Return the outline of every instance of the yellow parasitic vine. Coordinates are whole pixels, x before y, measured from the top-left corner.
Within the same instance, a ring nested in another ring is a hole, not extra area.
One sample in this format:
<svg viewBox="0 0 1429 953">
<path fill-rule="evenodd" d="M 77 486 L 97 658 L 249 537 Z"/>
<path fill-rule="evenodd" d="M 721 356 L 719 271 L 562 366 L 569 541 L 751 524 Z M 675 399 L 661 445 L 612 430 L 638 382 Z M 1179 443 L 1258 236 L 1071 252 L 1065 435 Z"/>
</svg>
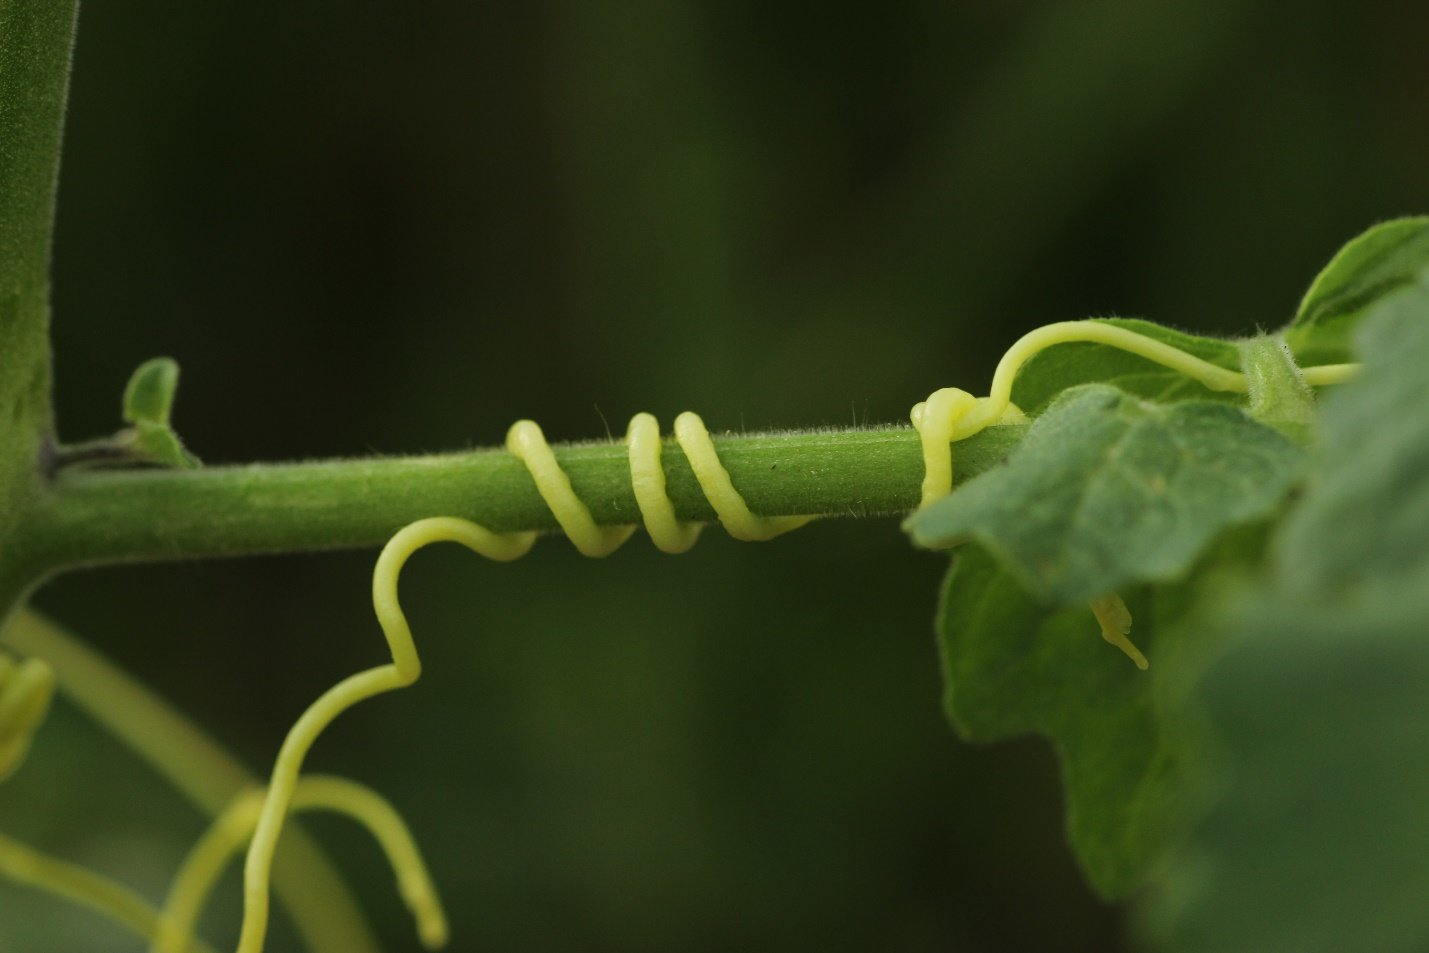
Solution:
<svg viewBox="0 0 1429 953">
<path fill-rule="evenodd" d="M 488 558 L 504 561 L 522 557 L 535 542 L 534 532 L 498 534 L 453 516 L 415 521 L 397 532 L 379 555 L 373 578 L 373 603 L 392 656 L 392 663 L 348 677 L 323 695 L 299 718 L 283 743 L 259 811 L 245 866 L 245 910 L 238 953 L 261 953 L 267 924 L 270 868 L 285 816 L 296 805 L 303 759 L 320 733 L 346 708 L 374 695 L 413 684 L 422 667 L 397 595 L 397 580 L 404 563 L 415 550 L 434 542 L 455 541 Z M 1013 382 L 1021 368 L 1038 352 L 1061 343 L 1092 342 L 1119 348 L 1172 369 L 1216 391 L 1247 392 L 1247 377 L 1128 329 L 1094 320 L 1045 325 L 1019 339 L 998 363 L 988 397 L 978 398 L 957 388 L 942 388 L 912 408 L 910 418 L 921 439 L 925 469 L 920 507 L 951 493 L 953 482 L 953 444 L 992 425 L 1026 420 L 1011 400 Z M 521 419 L 508 430 L 506 449 L 522 460 L 563 532 L 583 555 L 600 558 L 613 552 L 634 534 L 635 526 L 599 526 L 574 491 L 537 423 Z M 765 541 L 806 524 L 815 516 L 762 517 L 753 513 L 721 464 L 708 431 L 698 414 L 687 412 L 675 419 L 674 438 L 721 523 L 734 538 Z M 626 440 L 632 484 L 643 524 L 656 547 L 668 553 L 685 552 L 696 542 L 701 526 L 678 522 L 666 490 L 658 422 L 643 412 L 630 421 Z M 1131 615 L 1118 595 L 1108 594 L 1090 603 L 1104 637 L 1145 670 L 1148 661 L 1130 641 Z M 1330 365 L 1303 370 L 1306 384 L 1321 385 L 1341 382 L 1357 371 L 1356 365 Z"/>
<path fill-rule="evenodd" d="M 248 843 L 244 872 L 244 911 L 238 953 L 261 953 L 267 930 L 272 861 L 288 813 L 322 808 L 346 814 L 369 828 L 387 853 L 424 945 L 432 949 L 447 942 L 447 924 L 427 871 L 405 826 L 390 805 L 365 787 L 339 778 L 302 776 L 303 761 L 321 732 L 346 709 L 367 698 L 412 684 L 421 674 L 421 663 L 397 594 L 400 571 L 414 551 L 435 542 L 457 542 L 490 559 L 509 562 L 531 550 L 535 532 L 499 534 L 457 517 L 422 518 L 398 531 L 383 548 L 373 572 L 372 602 L 393 660 L 348 677 L 320 696 L 296 721 L 279 751 L 268 787 L 242 793 L 196 845 L 176 877 L 162 915 L 141 898 L 103 878 L 0 837 L 0 872 L 106 913 L 152 940 L 155 953 L 208 949 L 191 935 L 201 907 L 228 858 Z M 913 407 L 909 415 L 920 439 L 925 470 L 920 507 L 952 492 L 953 444 L 990 426 L 1026 420 L 1011 399 L 1014 380 L 1026 362 L 1042 350 L 1061 343 L 1090 342 L 1118 348 L 1172 369 L 1216 391 L 1247 392 L 1247 377 L 1125 328 L 1093 320 L 1048 324 L 1020 338 L 998 363 L 988 396 L 980 398 L 957 388 L 940 389 Z M 523 462 L 566 537 L 586 556 L 605 557 L 631 537 L 636 526 L 599 526 L 575 492 L 536 422 L 521 420 L 510 428 L 505 446 Z M 709 432 L 698 415 L 686 411 L 675 420 L 673 437 L 722 526 L 738 540 L 767 540 L 804 525 L 815 516 L 758 516 L 751 511 L 720 461 Z M 695 543 L 703 526 L 679 521 L 666 491 L 662 440 L 655 417 L 641 413 L 632 418 L 626 436 L 631 481 L 643 524 L 654 545 L 668 553 L 683 553 Z M 0 656 L 0 779 L 20 762 L 53 692 L 53 675 L 43 663 L 32 659 L 20 665 Z M 1120 597 L 1109 593 L 1090 603 L 1104 637 L 1144 669 L 1148 662 L 1128 639 L 1132 617 Z M 1338 364 L 1303 369 L 1303 380 L 1312 387 L 1338 383 L 1354 375 L 1358 365 Z"/>
</svg>

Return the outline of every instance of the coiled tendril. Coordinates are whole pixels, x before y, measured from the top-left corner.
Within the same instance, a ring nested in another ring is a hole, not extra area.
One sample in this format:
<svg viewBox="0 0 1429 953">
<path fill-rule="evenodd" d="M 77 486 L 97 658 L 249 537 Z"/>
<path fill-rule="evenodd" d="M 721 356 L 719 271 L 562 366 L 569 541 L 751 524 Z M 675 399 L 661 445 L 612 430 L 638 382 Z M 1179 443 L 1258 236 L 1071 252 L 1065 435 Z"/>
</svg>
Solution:
<svg viewBox="0 0 1429 953">
<path fill-rule="evenodd" d="M 227 859 L 248 843 L 244 872 L 244 913 L 238 953 L 261 953 L 267 926 L 272 859 L 288 812 L 297 810 L 328 810 L 346 814 L 372 831 L 392 864 L 402 897 L 414 914 L 420 939 L 430 949 L 446 944 L 448 928 L 435 888 L 406 826 L 387 801 L 358 783 L 337 777 L 301 775 L 303 761 L 318 736 L 338 715 L 361 700 L 414 683 L 422 666 L 396 591 L 400 572 L 413 552 L 433 542 L 455 541 L 492 560 L 509 561 L 528 553 L 536 538 L 535 532 L 495 533 L 465 519 L 433 516 L 401 528 L 385 545 L 373 570 L 373 606 L 393 661 L 348 677 L 320 696 L 292 726 L 278 754 L 268 787 L 241 792 L 195 846 L 177 874 L 162 914 L 129 888 L 0 835 L 0 873 L 96 910 L 151 940 L 154 953 L 212 953 L 191 930 Z M 999 362 L 987 398 L 943 387 L 912 408 L 909 418 L 919 435 L 925 469 L 920 508 L 952 492 L 954 443 L 993 425 L 1026 421 L 1010 397 L 1015 376 L 1030 358 L 1047 347 L 1067 342 L 1094 342 L 1121 349 L 1177 371 L 1216 391 L 1247 392 L 1247 378 L 1134 331 L 1093 320 L 1044 325 L 1016 341 Z M 575 492 L 536 422 L 521 419 L 509 429 L 505 447 L 523 463 L 565 535 L 586 556 L 606 557 L 632 536 L 635 526 L 599 526 Z M 817 517 L 754 515 L 728 475 L 700 416 L 686 411 L 675 420 L 673 436 L 722 526 L 738 540 L 765 541 L 804 525 Z M 667 492 L 658 422 L 643 412 L 630 420 L 626 440 L 632 486 L 644 527 L 656 547 L 667 553 L 683 553 L 695 544 L 703 525 L 679 521 Z M 0 782 L 21 764 L 53 698 L 56 677 L 39 658 L 18 662 L 0 653 Z M 1132 616 L 1118 595 L 1108 594 L 1090 602 L 1104 638 L 1146 669 L 1146 659 L 1129 640 Z M 1303 368 L 1304 383 L 1317 386 L 1342 382 L 1359 371 L 1356 364 Z"/>
<path fill-rule="evenodd" d="M 285 818 L 301 788 L 302 763 L 319 734 L 343 711 L 366 698 L 412 684 L 421 674 L 421 663 L 397 594 L 398 577 L 409 556 L 418 549 L 435 542 L 454 541 L 492 560 L 509 561 L 528 553 L 536 538 L 535 532 L 495 533 L 470 521 L 452 517 L 434 517 L 416 521 L 397 532 L 380 553 L 373 575 L 373 604 L 393 662 L 349 677 L 323 694 L 295 723 L 281 748 L 254 824 L 244 872 L 245 908 L 238 953 L 260 953 L 266 934 L 272 861 Z M 538 424 L 521 419 L 508 430 L 506 448 L 522 461 L 563 531 L 582 554 L 596 558 L 608 555 L 630 538 L 635 527 L 600 527 L 574 492 Z M 806 524 L 813 516 L 759 517 L 751 512 L 720 461 L 702 419 L 688 411 L 677 418 L 674 435 L 718 517 L 733 537 L 746 540 L 767 540 Z M 701 526 L 677 522 L 664 485 L 658 424 L 650 414 L 638 414 L 631 422 L 628 440 L 632 481 L 645 524 L 656 546 L 667 552 L 682 552 L 693 546 Z M 195 886 L 185 896 L 181 920 L 190 922 L 212 877 L 194 874 Z M 423 941 L 438 945 L 446 940 L 444 931 L 423 931 Z M 213 834 L 214 841 L 232 842 L 233 835 Z M 197 866 L 202 870 L 212 869 L 207 859 Z"/>
<path fill-rule="evenodd" d="M 519 558 L 533 547 L 535 532 L 497 534 L 469 521 L 449 516 L 419 520 L 398 531 L 379 555 L 373 577 L 373 605 L 392 655 L 392 663 L 351 676 L 324 694 L 299 718 L 282 746 L 257 819 L 245 866 L 245 913 L 238 953 L 260 953 L 266 930 L 270 866 L 286 812 L 298 802 L 302 761 L 320 732 L 347 707 L 374 695 L 412 684 L 420 676 L 421 664 L 397 595 L 397 579 L 406 560 L 417 549 L 434 542 L 455 541 L 488 558 L 503 561 Z M 926 506 L 952 491 L 954 443 L 993 425 L 1025 421 L 1025 417 L 1011 400 L 1012 384 L 1020 368 L 1039 351 L 1059 343 L 1094 342 L 1122 349 L 1180 372 L 1214 390 L 1246 392 L 1246 376 L 1127 329 L 1093 320 L 1046 325 L 1020 338 L 998 363 L 988 397 L 979 398 L 956 388 L 942 388 L 912 408 L 910 418 L 921 439 L 925 469 L 920 506 Z M 510 426 L 505 447 L 522 461 L 562 530 L 581 553 L 595 558 L 609 555 L 634 534 L 635 526 L 599 526 L 574 491 L 537 423 L 524 419 Z M 753 513 L 731 480 L 699 415 L 686 411 L 675 420 L 674 437 L 722 526 L 738 540 L 767 540 L 807 524 L 815 515 L 762 517 Z M 678 521 L 666 489 L 658 422 L 643 412 L 630 420 L 626 441 L 632 485 L 644 527 L 656 547 L 668 553 L 682 553 L 694 545 L 703 526 Z M 1147 660 L 1128 639 L 1132 617 L 1120 597 L 1110 593 L 1090 603 L 1105 639 L 1125 652 L 1142 669 Z M 1313 385 L 1340 382 L 1355 372 L 1352 364 L 1305 369 L 1305 381 Z"/>
</svg>

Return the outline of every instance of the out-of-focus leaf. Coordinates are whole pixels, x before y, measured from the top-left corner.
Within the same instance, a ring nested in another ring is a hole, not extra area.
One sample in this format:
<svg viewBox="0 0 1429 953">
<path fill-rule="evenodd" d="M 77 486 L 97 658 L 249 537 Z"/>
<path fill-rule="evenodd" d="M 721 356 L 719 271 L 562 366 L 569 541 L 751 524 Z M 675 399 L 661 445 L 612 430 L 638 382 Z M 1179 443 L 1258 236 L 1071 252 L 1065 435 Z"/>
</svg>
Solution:
<svg viewBox="0 0 1429 953">
<path fill-rule="evenodd" d="M 1264 516 L 1277 506 L 1300 471 L 1303 451 L 1276 431 L 1253 420 L 1237 407 L 1199 402 L 1162 406 L 1144 402 L 1105 385 L 1072 389 L 1037 420 L 1004 466 L 985 473 L 909 519 L 907 525 L 918 545 L 941 548 L 975 538 L 996 554 L 1030 592 L 1046 602 L 1060 605 L 1099 596 L 1141 582 L 1169 580 L 1184 572 L 1211 540 L 1228 527 Z"/>
<path fill-rule="evenodd" d="M 1399 601 L 1329 607 L 1282 594 L 1247 599 L 1220 628 L 1235 647 L 1211 672 L 1198 696 L 1211 718 L 1225 772 L 1215 783 L 1225 791 L 1172 866 L 1166 894 L 1151 912 L 1151 930 L 1169 949 L 1191 953 L 1237 950 L 1277 953 L 1336 953 L 1350 949 L 1409 953 L 1429 948 L 1429 726 L 1425 703 L 1429 676 L 1429 577 L 1420 577 Z"/>
<path fill-rule="evenodd" d="M 1057 752 L 1063 773 L 1069 842 L 1091 885 L 1106 898 L 1120 897 L 1140 886 L 1167 849 L 1184 819 L 1182 767 L 1189 754 L 1180 723 L 1163 715 L 1207 643 L 1201 634 L 1174 624 L 1208 589 L 1221 585 L 1222 577 L 1255 562 L 1263 548 L 1264 530 L 1258 525 L 1227 533 L 1183 582 L 1129 592 L 1126 600 L 1136 621 L 1136 639 L 1154 662 L 1144 673 L 1102 642 L 1094 616 L 1084 604 L 1054 611 L 1037 602 L 984 550 L 972 544 L 959 553 L 944 586 L 937 624 L 945 681 L 945 709 L 961 737 L 987 743 L 1033 732 L 1047 737 Z"/>
<path fill-rule="evenodd" d="M 1323 444 L 1305 502 L 1286 526 L 1277 549 L 1284 584 L 1301 594 L 1349 595 L 1360 583 L 1382 585 L 1407 573 L 1418 573 L 1429 556 L 1429 278 L 1427 274 L 1417 283 L 1379 302 L 1359 338 L 1366 365 L 1363 376 L 1323 402 L 1322 423 Z"/>
<path fill-rule="evenodd" d="M 1372 306 L 1358 338 L 1366 367 L 1362 376 L 1325 401 L 1319 464 L 1299 508 L 1292 513 L 1275 543 L 1270 577 L 1222 610 L 1214 627 L 1230 648 L 1205 676 L 1198 693 L 1222 755 L 1220 769 L 1204 781 L 1214 800 L 1171 869 L 1166 894 L 1146 912 L 1147 931 L 1171 949 L 1193 953 L 1229 950 L 1314 953 L 1353 949 L 1408 953 L 1429 948 L 1429 622 L 1429 306 L 1429 286 L 1417 282 Z"/>
<path fill-rule="evenodd" d="M 1398 219 L 1376 225 L 1343 246 L 1311 284 L 1285 336 L 1303 365 L 1350 362 L 1351 339 L 1356 325 L 1374 303 L 1410 283 L 1429 266 L 1429 216 Z"/>
</svg>

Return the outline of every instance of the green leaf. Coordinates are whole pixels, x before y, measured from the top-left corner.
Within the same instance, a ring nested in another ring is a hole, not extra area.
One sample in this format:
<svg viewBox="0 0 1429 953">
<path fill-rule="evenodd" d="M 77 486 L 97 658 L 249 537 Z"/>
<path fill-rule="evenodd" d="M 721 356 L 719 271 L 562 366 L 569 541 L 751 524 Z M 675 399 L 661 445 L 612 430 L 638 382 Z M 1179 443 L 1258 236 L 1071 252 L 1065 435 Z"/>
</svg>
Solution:
<svg viewBox="0 0 1429 953">
<path fill-rule="evenodd" d="M 1219 769 L 1207 771 L 1201 787 L 1214 794 L 1211 806 L 1170 871 L 1165 895 L 1145 913 L 1147 933 L 1178 951 L 1252 950 L 1315 953 L 1353 949 L 1411 953 L 1429 948 L 1429 720 L 1429 450 L 1429 287 L 1420 281 L 1373 305 L 1358 336 L 1366 372 L 1325 399 L 1319 463 L 1300 506 L 1292 512 L 1273 546 L 1271 573 L 1259 589 L 1249 589 L 1219 613 L 1214 633 L 1231 647 L 1201 682 L 1197 697 L 1208 717 L 1221 755 Z"/>
<path fill-rule="evenodd" d="M 1351 337 L 1358 322 L 1376 301 L 1412 282 L 1429 267 L 1429 216 L 1393 220 L 1374 226 L 1345 245 L 1313 281 L 1285 335 L 1302 365 L 1350 362 Z"/>
<path fill-rule="evenodd" d="M 1346 597 L 1362 582 L 1384 585 L 1406 572 L 1420 572 L 1429 556 L 1429 401 L 1429 278 L 1428 274 L 1417 283 L 1379 302 L 1358 340 L 1367 365 L 1361 379 L 1345 385 L 1321 403 L 1322 447 L 1308 496 L 1281 536 L 1277 550 L 1286 586 L 1303 595 L 1327 589 Z"/>
<path fill-rule="evenodd" d="M 1424 713 L 1429 680 L 1429 639 L 1425 639 L 1425 619 L 1429 619 L 1429 578 L 1423 577 L 1396 602 L 1330 607 L 1280 595 L 1255 597 L 1240 605 L 1217 634 L 1236 645 L 1203 684 L 1199 697 L 1210 716 L 1225 772 L 1210 784 L 1224 788 L 1223 796 L 1191 837 L 1191 845 L 1172 867 L 1165 895 L 1151 914 L 1148 933 L 1181 953 L 1244 950 L 1292 953 L 1338 953 L 1345 950 L 1420 953 L 1429 942 L 1429 722 Z"/>
<path fill-rule="evenodd" d="M 149 422 L 168 425 L 178 381 L 179 369 L 177 364 L 171 357 L 157 357 L 143 363 L 133 373 L 125 389 L 123 400 L 123 419 L 130 423 Z"/>
<path fill-rule="evenodd" d="M 1198 633 L 1173 624 L 1211 587 L 1260 557 L 1265 530 L 1257 524 L 1231 532 L 1216 543 L 1194 571 L 1177 584 L 1140 588 L 1126 597 L 1136 623 L 1136 638 L 1155 662 L 1143 673 L 1102 641 L 1095 618 L 1085 605 L 1051 611 L 1032 597 L 983 549 L 971 545 L 959 553 L 944 585 L 937 626 L 945 680 L 945 709 L 962 738 L 989 743 L 1033 732 L 1049 738 L 1062 766 L 1069 842 L 1091 885 L 1107 899 L 1124 896 L 1144 883 L 1182 827 L 1187 808 L 1182 796 L 1184 763 L 1189 754 L 1182 724 L 1165 714 L 1195 659 L 1210 644 Z"/>
<path fill-rule="evenodd" d="M 1079 342 L 1057 345 L 1039 353 L 1019 373 L 1013 389 L 1013 399 L 1027 414 L 1038 415 L 1064 391 L 1075 386 L 1092 383 L 1110 384 L 1129 394 L 1164 403 L 1185 400 L 1203 400 L 1238 403 L 1243 397 L 1232 393 L 1211 391 L 1180 373 L 1114 347 L 1100 344 Z M 1230 369 L 1240 369 L 1240 354 L 1236 342 L 1187 334 L 1146 321 L 1134 319 L 1097 319 L 1102 323 L 1124 328 L 1177 348 L 1216 365 Z"/>
<path fill-rule="evenodd" d="M 184 447 L 169 422 L 178 382 L 179 367 L 172 358 L 158 357 L 141 364 L 132 375 L 125 389 L 123 400 L 123 419 L 134 426 L 126 444 L 130 451 L 147 462 L 177 468 L 196 468 L 201 462 Z"/>
<path fill-rule="evenodd" d="M 1238 408 L 1201 402 L 1161 406 L 1140 401 L 1109 386 L 1093 385 L 1070 390 L 1036 421 L 1004 466 L 980 475 L 947 497 L 913 515 L 906 525 L 918 545 L 942 548 L 974 538 L 992 550 L 1030 592 L 1048 603 L 1061 604 L 1093 598 L 1140 582 L 1169 580 L 1186 570 L 1208 543 L 1227 527 L 1263 516 L 1276 507 L 1300 471 L 1303 452 L 1278 432 L 1255 421 Z"/>
<path fill-rule="evenodd" d="M 183 469 L 192 469 L 202 466 L 199 458 L 186 449 L 176 434 L 168 427 L 144 421 L 135 426 L 130 447 L 133 453 L 145 462 L 161 466 Z"/>
</svg>

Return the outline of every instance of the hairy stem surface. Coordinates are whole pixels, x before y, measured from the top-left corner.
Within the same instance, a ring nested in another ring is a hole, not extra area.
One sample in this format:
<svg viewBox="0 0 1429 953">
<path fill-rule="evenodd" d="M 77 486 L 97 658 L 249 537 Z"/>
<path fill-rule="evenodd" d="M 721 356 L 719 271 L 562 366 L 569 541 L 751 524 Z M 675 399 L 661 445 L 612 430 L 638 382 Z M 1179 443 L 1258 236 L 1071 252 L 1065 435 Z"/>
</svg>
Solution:
<svg viewBox="0 0 1429 953">
<path fill-rule="evenodd" d="M 27 586 L 14 561 L 16 530 L 39 490 L 38 459 L 51 430 L 49 314 L 49 277 L 58 161 L 77 8 L 76 0 L 0 0 L 0 541 L 0 622 L 18 601 Z"/>
<path fill-rule="evenodd" d="M 506 451 L 480 450 L 436 456 L 209 468 L 196 471 L 139 470 L 63 473 L 31 512 L 23 530 L 28 568 L 36 576 L 85 565 L 379 545 L 405 524 L 427 516 L 444 515 L 466 518 L 496 532 L 556 530 L 556 522 L 521 461 Z M 813 514 L 859 516 L 907 512 L 918 504 L 923 465 L 917 432 L 905 427 L 724 436 L 714 439 L 719 457 L 751 509 L 761 515 Z M 596 522 L 604 525 L 640 523 L 624 443 L 593 443 L 555 447 L 556 457 Z M 953 446 L 960 482 L 996 465 L 1022 437 L 1024 425 L 994 426 Z M 669 442 L 662 459 L 669 494 L 679 520 L 711 521 L 715 516 L 685 457 Z"/>
</svg>

